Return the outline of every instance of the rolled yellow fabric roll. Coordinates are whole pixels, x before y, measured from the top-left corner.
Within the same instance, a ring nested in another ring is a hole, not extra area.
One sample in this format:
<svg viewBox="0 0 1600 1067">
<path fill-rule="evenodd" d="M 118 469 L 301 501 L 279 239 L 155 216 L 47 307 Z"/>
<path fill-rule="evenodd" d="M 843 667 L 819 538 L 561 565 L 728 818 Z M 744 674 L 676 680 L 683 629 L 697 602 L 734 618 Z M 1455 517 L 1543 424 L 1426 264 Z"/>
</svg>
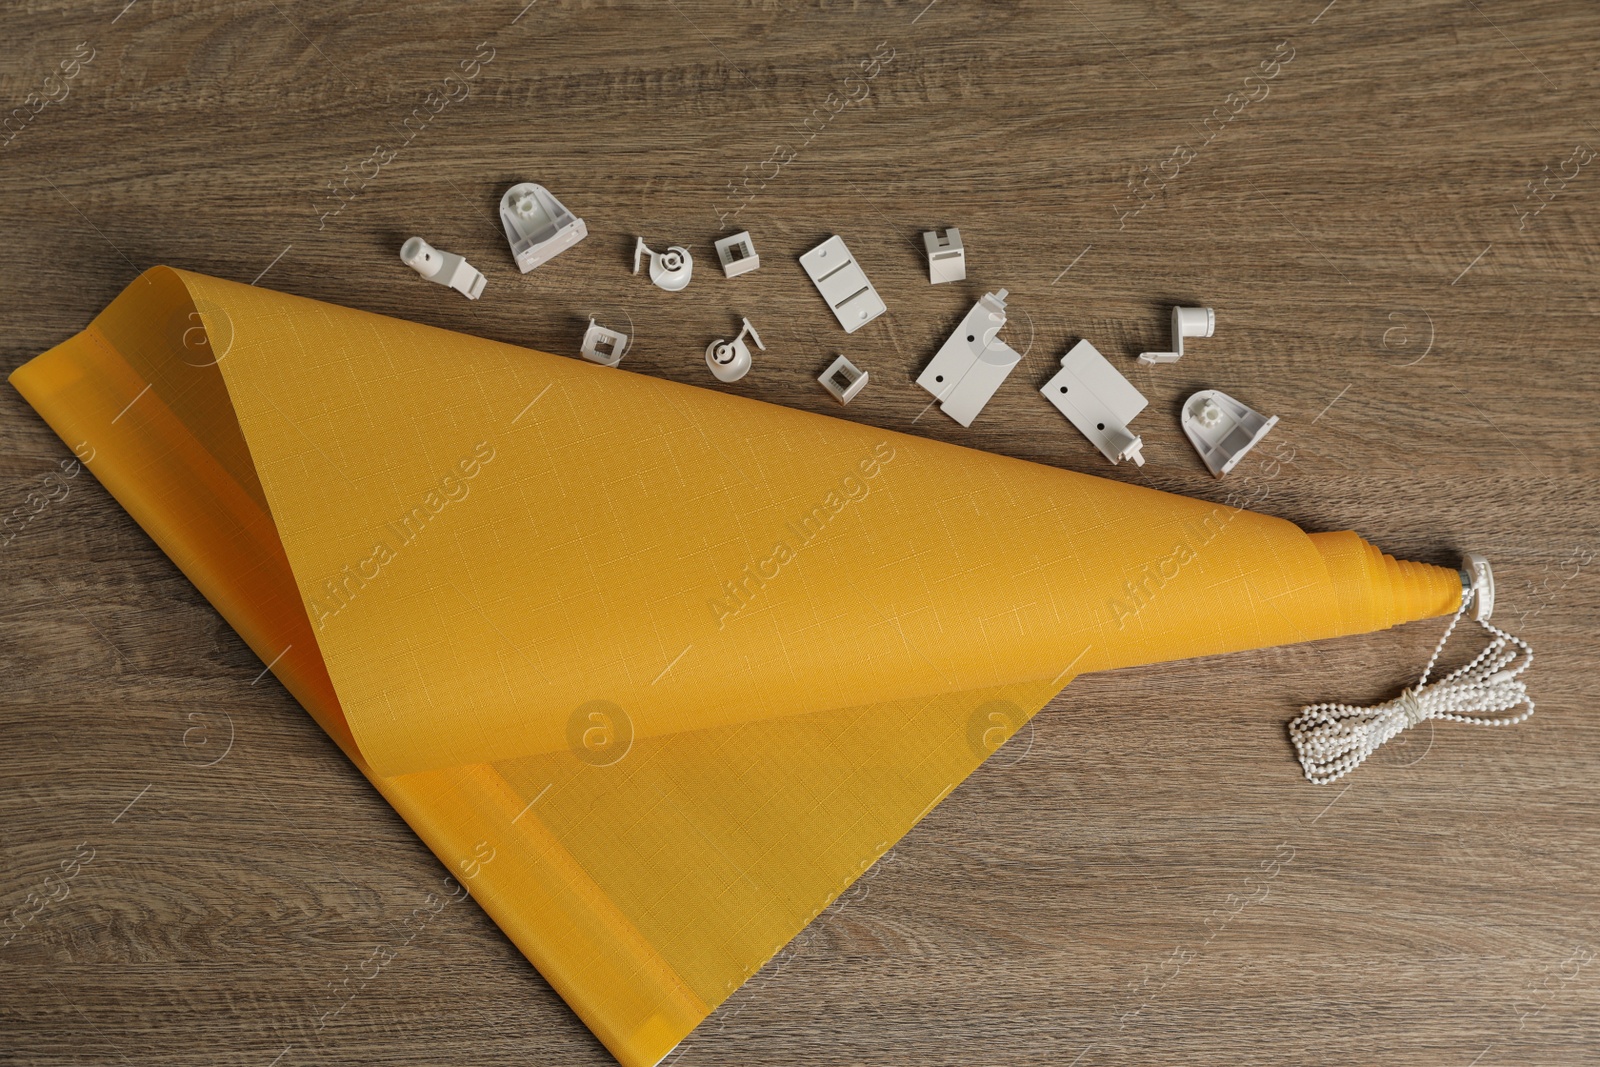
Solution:
<svg viewBox="0 0 1600 1067">
<path fill-rule="evenodd" d="M 1462 592 L 1456 571 L 1387 558 L 1352 533 L 1307 534 L 1282 520 L 162 267 L 144 273 L 84 331 L 18 369 L 10 380 L 383 793 L 623 1064 L 654 1065 L 1077 673 L 1364 632 L 1456 611 Z"/>
</svg>

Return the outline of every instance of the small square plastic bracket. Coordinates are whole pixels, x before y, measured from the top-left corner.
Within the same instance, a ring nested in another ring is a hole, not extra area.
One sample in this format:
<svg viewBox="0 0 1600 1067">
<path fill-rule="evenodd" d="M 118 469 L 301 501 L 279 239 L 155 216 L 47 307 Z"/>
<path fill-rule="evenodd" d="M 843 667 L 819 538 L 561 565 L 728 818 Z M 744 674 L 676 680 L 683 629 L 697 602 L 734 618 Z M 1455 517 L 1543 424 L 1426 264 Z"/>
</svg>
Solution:
<svg viewBox="0 0 1600 1067">
<path fill-rule="evenodd" d="M 823 373 L 818 379 L 821 385 L 842 404 L 847 404 L 864 389 L 868 382 L 868 372 L 859 369 L 841 354 Z"/>
<path fill-rule="evenodd" d="M 507 190 L 500 203 L 500 216 L 513 257 L 520 271 L 526 274 L 587 237 L 586 225 L 542 186 L 534 183 L 520 183 Z"/>
<path fill-rule="evenodd" d="M 936 397 L 943 412 L 965 427 L 969 427 L 1022 357 L 997 336 L 1007 321 L 1006 306 L 1007 289 L 987 293 L 973 306 L 918 377 L 916 383 Z"/>
<path fill-rule="evenodd" d="M 752 240 L 748 231 L 742 231 L 714 242 L 715 249 L 726 277 L 732 278 L 758 269 L 760 264 L 759 256 L 754 249 Z"/>
<path fill-rule="evenodd" d="M 426 279 L 452 288 L 473 300 L 479 299 L 486 285 L 486 278 L 459 255 L 440 251 L 418 236 L 413 236 L 404 243 L 400 252 L 400 259 Z"/>
<path fill-rule="evenodd" d="M 799 261 L 846 332 L 852 333 L 887 311 L 885 305 L 839 236 L 835 235 L 801 256 Z"/>
<path fill-rule="evenodd" d="M 963 281 L 966 277 L 966 269 L 964 247 L 958 228 L 947 228 L 942 236 L 936 231 L 927 231 L 922 234 L 928 261 L 930 284 L 937 284 Z"/>
<path fill-rule="evenodd" d="M 591 317 L 581 345 L 581 354 L 587 360 L 605 366 L 614 367 L 619 364 L 625 353 L 630 341 L 629 335 L 608 329 L 597 324 Z"/>
<path fill-rule="evenodd" d="M 1219 390 L 1203 390 L 1191 395 L 1185 402 L 1182 410 L 1181 423 L 1186 435 L 1212 474 L 1219 479 L 1228 474 L 1253 447 L 1261 441 L 1278 421 L 1277 416 L 1267 417 Z"/>
<path fill-rule="evenodd" d="M 1149 401 L 1086 340 L 1081 340 L 1061 359 L 1061 369 L 1039 391 L 1114 464 L 1128 458 L 1142 467 L 1142 439 L 1128 430 L 1128 423 L 1146 407 Z"/>
</svg>

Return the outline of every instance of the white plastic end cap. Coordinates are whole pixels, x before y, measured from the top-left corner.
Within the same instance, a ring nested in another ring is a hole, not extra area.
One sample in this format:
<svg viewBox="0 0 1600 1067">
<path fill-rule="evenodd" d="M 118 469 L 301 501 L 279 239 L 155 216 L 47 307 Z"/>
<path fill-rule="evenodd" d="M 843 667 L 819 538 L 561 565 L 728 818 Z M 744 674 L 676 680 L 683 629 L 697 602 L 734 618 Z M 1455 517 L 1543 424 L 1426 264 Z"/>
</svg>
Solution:
<svg viewBox="0 0 1600 1067">
<path fill-rule="evenodd" d="M 1463 585 L 1463 597 L 1473 597 L 1475 601 L 1473 607 L 1474 618 L 1479 621 L 1488 621 L 1495 607 L 1495 586 L 1491 565 L 1484 555 L 1476 553 L 1467 553 L 1463 560 L 1460 573 Z"/>
</svg>

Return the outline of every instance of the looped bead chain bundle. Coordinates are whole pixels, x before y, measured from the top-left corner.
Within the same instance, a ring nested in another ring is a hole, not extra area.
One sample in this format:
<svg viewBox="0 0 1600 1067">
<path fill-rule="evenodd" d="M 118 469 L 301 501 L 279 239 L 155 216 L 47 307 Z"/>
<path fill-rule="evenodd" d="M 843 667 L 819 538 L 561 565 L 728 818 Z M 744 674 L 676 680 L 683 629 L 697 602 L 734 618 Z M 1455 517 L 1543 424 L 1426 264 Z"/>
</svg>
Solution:
<svg viewBox="0 0 1600 1067">
<path fill-rule="evenodd" d="M 1480 618 L 1476 619 L 1494 638 L 1474 660 L 1430 686 L 1429 677 L 1445 645 L 1472 599 L 1468 596 L 1464 601 L 1435 649 L 1418 683 L 1391 701 L 1366 708 L 1332 702 L 1308 706 L 1288 725 L 1289 733 L 1308 780 L 1318 784 L 1329 784 L 1352 771 L 1382 744 L 1419 723 L 1433 719 L 1488 726 L 1511 726 L 1531 717 L 1535 706 L 1519 676 L 1531 665 L 1532 651 L 1527 643 Z M 1506 717 L 1485 717 L 1514 709 L 1525 704 L 1522 713 Z"/>
</svg>

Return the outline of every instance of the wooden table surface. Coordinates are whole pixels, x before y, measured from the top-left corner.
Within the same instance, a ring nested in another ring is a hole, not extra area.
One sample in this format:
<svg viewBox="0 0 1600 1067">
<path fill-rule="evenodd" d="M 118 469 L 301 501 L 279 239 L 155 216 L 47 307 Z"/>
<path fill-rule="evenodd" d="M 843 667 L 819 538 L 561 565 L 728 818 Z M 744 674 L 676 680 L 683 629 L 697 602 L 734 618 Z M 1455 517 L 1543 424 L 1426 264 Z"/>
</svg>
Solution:
<svg viewBox="0 0 1600 1067">
<path fill-rule="evenodd" d="M 0 342 L 7 371 L 78 330 L 142 269 L 164 263 L 570 355 L 590 316 L 635 334 L 630 369 L 707 385 L 702 348 L 750 315 L 768 346 L 737 393 L 838 414 L 814 378 L 840 352 L 872 373 L 846 418 L 1215 500 L 1246 485 L 1261 509 L 1315 530 L 1355 529 L 1392 554 L 1449 565 L 1473 548 L 1496 563 L 1500 621 L 1532 642 L 1537 715 L 1512 730 L 1424 724 L 1331 788 L 1302 779 L 1283 726 L 1306 702 L 1385 700 L 1415 680 L 1443 625 L 1080 678 L 686 1042 L 674 1064 L 1578 1064 L 1600 1057 L 1600 734 L 1596 730 L 1600 517 L 1596 387 L 1600 10 L 1582 0 L 1259 4 L 1018 0 L 360 3 L 349 0 L 32 0 L 0 10 L 0 100 L 18 109 L 0 137 Z M 88 477 L 36 515 L 27 496 L 70 453 L 13 391 L 0 389 L 0 511 L 21 516 L 0 551 L 0 910 L 12 915 L 63 862 L 78 876 L 0 950 L 0 1060 L 44 1064 L 608 1064 L 611 1058 L 474 903 L 453 904 L 329 1027 L 314 1026 L 329 987 L 440 880 L 442 867 L 112 498 Z M 927 407 L 913 377 L 978 294 L 1004 286 L 1025 361 L 969 431 Z M 1108 465 L 1035 391 L 1078 337 L 1090 338 L 1148 397 L 1144 468 Z M 1178 404 L 1197 387 L 1219 387 L 1282 421 L 1227 482 L 1211 479 L 1180 432 Z M 588 240 L 525 277 L 512 266 L 495 213 L 500 192 L 521 179 L 544 183 L 588 222 Z M 796 264 L 799 252 L 842 233 L 892 310 L 858 335 L 840 331 Z M 490 278 L 477 304 L 421 281 L 395 255 L 411 233 L 466 256 Z M 693 249 L 696 288 L 668 295 L 629 275 L 634 237 Z M 1171 303 L 1214 306 L 1217 329 L 1174 366 L 1139 367 L 1137 352 L 1163 346 Z M 919 233 L 953 225 L 966 238 L 968 282 L 929 286 Z M 713 238 L 748 227 L 763 267 L 733 283 L 714 270 Z"/>
</svg>

